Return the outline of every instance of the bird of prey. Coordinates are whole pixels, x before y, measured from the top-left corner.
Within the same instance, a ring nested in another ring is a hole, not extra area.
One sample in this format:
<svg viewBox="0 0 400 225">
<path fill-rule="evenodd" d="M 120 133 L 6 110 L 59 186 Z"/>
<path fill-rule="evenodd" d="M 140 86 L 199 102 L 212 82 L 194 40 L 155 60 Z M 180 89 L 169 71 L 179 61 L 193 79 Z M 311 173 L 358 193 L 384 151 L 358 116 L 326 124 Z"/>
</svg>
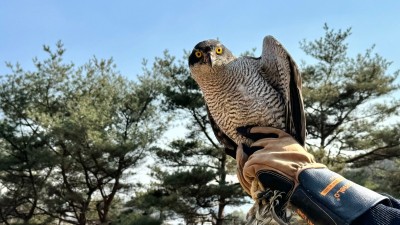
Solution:
<svg viewBox="0 0 400 225">
<path fill-rule="evenodd" d="M 273 36 L 266 36 L 263 41 L 262 54 L 259 58 L 249 57 L 242 57 L 236 58 L 223 44 L 216 40 L 206 40 L 197 44 L 189 57 L 189 67 L 193 78 L 199 86 L 203 94 L 207 107 L 209 119 L 216 137 L 224 146 L 228 154 L 233 155 L 237 146 L 242 143 L 251 144 L 251 140 L 239 135 L 236 129 L 240 127 L 251 126 L 268 126 L 281 129 L 292 135 L 301 145 L 305 145 L 305 118 L 301 90 L 301 77 L 296 64 L 284 47 Z"/>
</svg>

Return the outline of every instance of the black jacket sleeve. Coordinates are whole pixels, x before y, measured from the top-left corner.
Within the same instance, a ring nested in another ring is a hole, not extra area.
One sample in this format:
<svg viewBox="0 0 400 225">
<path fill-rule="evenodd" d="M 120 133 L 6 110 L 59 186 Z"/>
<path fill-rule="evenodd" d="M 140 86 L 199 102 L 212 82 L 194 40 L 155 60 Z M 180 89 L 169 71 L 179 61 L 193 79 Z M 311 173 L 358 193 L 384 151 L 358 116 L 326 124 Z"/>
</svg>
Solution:
<svg viewBox="0 0 400 225">
<path fill-rule="evenodd" d="M 354 225 L 400 225 L 400 201 L 390 196 L 386 196 L 390 199 L 391 206 L 386 205 L 382 204 L 379 204 L 375 206 L 366 212 L 358 218 L 351 224 Z"/>
</svg>

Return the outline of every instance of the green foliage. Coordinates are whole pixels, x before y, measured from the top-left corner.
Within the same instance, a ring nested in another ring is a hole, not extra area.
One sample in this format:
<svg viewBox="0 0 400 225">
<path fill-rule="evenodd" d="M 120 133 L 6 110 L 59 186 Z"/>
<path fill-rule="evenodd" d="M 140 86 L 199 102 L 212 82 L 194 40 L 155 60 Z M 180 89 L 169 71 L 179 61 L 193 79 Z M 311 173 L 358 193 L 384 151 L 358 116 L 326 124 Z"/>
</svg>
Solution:
<svg viewBox="0 0 400 225">
<path fill-rule="evenodd" d="M 389 193 L 399 197 L 398 182 L 399 167 L 394 167 L 392 163 L 400 157 L 400 125 L 394 117 L 399 114 L 400 99 L 394 94 L 399 91 L 399 85 L 395 83 L 400 71 L 389 74 L 387 71 L 391 63 L 379 55 L 373 53 L 374 46 L 366 50 L 364 54 L 359 54 L 354 57 L 349 57 L 347 53 L 348 47 L 346 40 L 351 34 L 351 29 L 335 31 L 324 24 L 325 35 L 321 38 L 311 42 L 301 41 L 301 48 L 309 55 L 316 59 L 316 63 L 312 65 L 305 65 L 302 72 L 303 78 L 303 94 L 307 120 L 307 129 L 310 139 L 308 143 L 317 160 L 327 164 L 331 169 L 342 172 L 349 178 L 374 190 Z"/>
<path fill-rule="evenodd" d="M 135 214 L 131 213 L 133 214 L 129 214 L 123 215 L 117 223 L 119 225 L 161 225 L 162 223 L 162 221 L 158 219 L 156 219 L 150 216 L 145 215 Z"/>
<path fill-rule="evenodd" d="M 187 225 L 209 222 L 215 225 L 230 224 L 244 224 L 243 213 L 237 212 L 225 214 L 226 206 L 243 205 L 245 195 L 239 184 L 229 181 L 229 176 L 235 172 L 235 161 L 227 157 L 211 130 L 202 94 L 194 80 L 190 76 L 186 60 L 177 60 L 166 51 L 162 57 L 157 57 L 150 69 L 144 60 L 143 76 L 138 76 L 138 82 L 129 81 L 118 73 L 112 58 L 108 60 L 93 58 L 80 67 L 63 61 L 64 50 L 62 43 L 57 43 L 56 50 L 43 46 L 49 57 L 43 60 L 34 59 L 35 70 L 26 72 L 19 64 L 7 64 L 11 74 L 0 75 L 0 224 L 42 224 L 57 223 L 82 224 L 98 222 L 106 223 L 112 220 L 114 224 L 161 224 L 169 219 L 183 219 Z M 393 94 L 399 92 L 399 85 L 395 84 L 400 71 L 389 74 L 388 69 L 391 63 L 373 52 L 374 46 L 353 57 L 348 56 L 347 38 L 351 35 L 351 29 L 335 31 L 324 25 L 324 36 L 314 41 L 302 41 L 300 46 L 306 54 L 316 59 L 314 64 L 305 64 L 302 69 L 304 102 L 307 118 L 308 143 L 316 158 L 355 181 L 372 189 L 399 197 L 400 163 L 400 125 L 393 117 L 399 114 L 400 99 Z M 130 210 L 121 212 L 122 201 L 117 195 L 133 186 L 134 181 L 126 179 L 143 161 L 150 152 L 154 152 L 155 162 L 151 168 L 154 182 L 141 191 L 137 190 L 135 197 L 123 206 Z M 171 118 L 186 125 L 187 131 L 185 138 L 170 140 L 167 145 L 152 145 L 165 130 Z M 254 56 L 254 49 L 242 55 Z"/>
<path fill-rule="evenodd" d="M 19 218 L 27 222 L 41 213 L 58 220 L 73 224 L 85 224 L 88 220 L 87 213 L 91 210 L 96 212 L 98 222 L 107 222 L 112 203 L 117 194 L 130 186 L 123 181 L 126 169 L 137 166 L 148 153 L 150 146 L 163 131 L 167 120 L 156 116 L 157 111 L 156 102 L 160 92 L 160 83 L 149 75 L 140 76 L 138 83 L 126 80 L 117 71 L 112 59 L 106 60 L 92 59 L 80 68 L 70 63 L 64 64 L 62 57 L 65 51 L 60 42 L 54 52 L 47 46 L 43 47 L 50 57 L 42 61 L 34 59 L 35 71 L 25 71 L 18 65 L 7 64 L 13 73 L 0 77 L 0 141 L 2 149 L 0 156 L 0 179 L 6 193 L 0 197 L 0 217 L 4 223 L 13 218 Z M 96 205 L 92 204 L 94 194 L 102 198 Z"/>
<path fill-rule="evenodd" d="M 365 150 L 370 151 L 377 147 L 385 149 L 394 147 L 398 149 L 400 143 L 398 138 L 381 139 L 382 144 L 372 143 L 365 140 L 371 139 L 376 140 L 380 139 L 379 135 L 389 129 L 392 134 L 398 133 L 398 126 L 389 123 L 390 117 L 398 113 L 399 100 L 390 95 L 400 88 L 394 82 L 399 75 L 399 70 L 393 74 L 387 74 L 387 70 L 391 63 L 377 54 L 372 54 L 373 48 L 367 49 L 364 54 L 358 54 L 354 59 L 347 56 L 348 45 L 345 41 L 351 34 L 351 29 L 335 31 L 324 24 L 325 35 L 321 38 L 311 42 L 301 41 L 301 48 L 309 55 L 316 59 L 317 63 L 313 65 L 306 65 L 303 69 L 303 94 L 305 107 L 307 114 L 307 129 L 309 137 L 314 140 L 309 142 L 315 150 L 322 149 L 326 154 L 319 155 L 317 159 L 331 165 L 347 161 L 342 152 Z"/>
<path fill-rule="evenodd" d="M 348 169 L 343 172 L 343 175 L 350 178 L 355 182 L 359 184 L 362 184 L 366 187 L 374 190 L 381 193 L 386 193 L 390 194 L 396 198 L 400 198 L 400 184 L 399 180 L 400 176 L 400 169 L 399 171 L 400 162 L 398 158 L 394 160 L 387 160 L 378 161 L 370 165 L 358 168 L 354 168 Z"/>
</svg>

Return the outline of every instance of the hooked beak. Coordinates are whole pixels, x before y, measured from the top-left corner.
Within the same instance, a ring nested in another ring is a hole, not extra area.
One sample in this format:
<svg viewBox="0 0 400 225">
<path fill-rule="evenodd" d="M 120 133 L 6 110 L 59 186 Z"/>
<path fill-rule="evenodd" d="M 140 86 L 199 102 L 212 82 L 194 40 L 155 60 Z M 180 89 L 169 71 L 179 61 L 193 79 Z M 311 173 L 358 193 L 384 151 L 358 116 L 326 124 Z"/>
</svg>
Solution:
<svg viewBox="0 0 400 225">
<path fill-rule="evenodd" d="M 204 56 L 204 62 L 210 64 L 212 68 L 215 64 L 215 55 L 213 53 L 209 52 Z"/>
</svg>

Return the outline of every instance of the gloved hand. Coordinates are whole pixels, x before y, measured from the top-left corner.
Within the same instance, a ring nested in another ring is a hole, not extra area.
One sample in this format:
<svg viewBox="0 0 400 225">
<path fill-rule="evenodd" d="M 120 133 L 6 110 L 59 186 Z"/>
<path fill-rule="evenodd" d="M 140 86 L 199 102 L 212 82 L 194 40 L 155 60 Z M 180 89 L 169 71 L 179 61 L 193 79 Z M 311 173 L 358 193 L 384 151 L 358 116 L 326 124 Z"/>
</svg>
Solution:
<svg viewBox="0 0 400 225">
<path fill-rule="evenodd" d="M 289 203 L 296 208 L 296 212 L 310 224 L 349 224 L 366 211 L 378 203 L 386 200 L 385 197 L 358 185 L 327 169 L 325 165 L 315 162 L 314 157 L 309 153 L 288 134 L 278 129 L 267 127 L 256 127 L 248 128 L 238 128 L 239 133 L 255 141 L 251 146 L 242 145 L 238 146 L 236 154 L 237 168 L 237 175 L 240 182 L 245 191 L 250 194 L 263 211 L 254 213 L 262 214 L 267 212 L 271 214 L 275 220 L 281 224 L 286 224 L 287 220 L 286 209 Z"/>
<path fill-rule="evenodd" d="M 252 128 L 246 128 L 246 130 L 238 130 L 243 135 L 255 141 L 251 146 L 242 145 L 237 148 L 236 157 L 237 163 L 238 177 L 241 184 L 247 193 L 251 195 L 253 199 L 257 199 L 257 194 L 261 191 L 259 186 L 254 183 L 258 181 L 256 177 L 272 174 L 283 179 L 287 179 L 287 181 L 293 183 L 293 188 L 298 184 L 297 175 L 303 170 L 309 168 L 325 168 L 325 165 L 315 162 L 314 157 L 303 148 L 293 137 L 281 130 L 270 127 L 254 127 Z M 268 138 L 261 138 L 263 134 Z"/>
<path fill-rule="evenodd" d="M 257 202 L 261 205 L 264 211 L 268 211 L 275 220 L 283 224 L 288 220 L 285 209 L 287 206 L 290 197 L 298 183 L 297 176 L 302 170 L 309 168 L 324 168 L 327 166 L 315 162 L 314 157 L 303 148 L 293 137 L 281 130 L 269 127 L 246 127 L 244 128 L 239 128 L 238 132 L 247 137 L 255 141 L 251 146 L 242 145 L 238 146 L 236 154 L 237 168 L 237 175 L 241 185 L 248 194 Z"/>
</svg>

